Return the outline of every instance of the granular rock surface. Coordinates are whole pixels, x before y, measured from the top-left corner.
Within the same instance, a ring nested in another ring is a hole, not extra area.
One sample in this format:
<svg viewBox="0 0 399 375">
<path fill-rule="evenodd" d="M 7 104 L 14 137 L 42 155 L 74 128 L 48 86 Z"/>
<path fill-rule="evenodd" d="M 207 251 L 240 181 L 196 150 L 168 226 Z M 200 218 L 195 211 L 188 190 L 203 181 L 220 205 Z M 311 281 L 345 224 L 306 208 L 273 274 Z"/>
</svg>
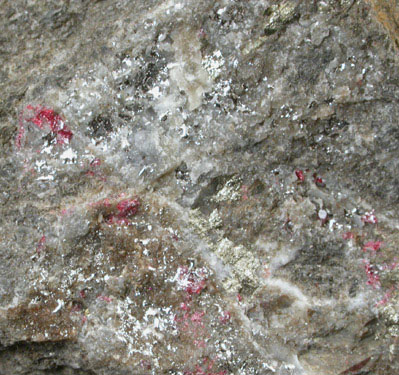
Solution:
<svg viewBox="0 0 399 375">
<path fill-rule="evenodd" d="M 399 372 L 399 174 L 399 81 L 397 1 L 314 0 L 97 0 L 5 0 L 0 3 L 0 324 L 0 375 L 12 375 L 340 375 L 392 375 Z"/>
</svg>

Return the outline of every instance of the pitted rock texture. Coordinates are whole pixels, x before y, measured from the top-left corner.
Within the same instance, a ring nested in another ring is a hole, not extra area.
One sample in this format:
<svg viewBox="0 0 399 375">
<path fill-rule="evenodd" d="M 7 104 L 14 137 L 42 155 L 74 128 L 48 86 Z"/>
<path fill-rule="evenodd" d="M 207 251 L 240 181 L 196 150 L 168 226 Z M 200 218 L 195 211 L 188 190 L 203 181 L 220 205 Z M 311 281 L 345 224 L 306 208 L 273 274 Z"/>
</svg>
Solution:
<svg viewBox="0 0 399 375">
<path fill-rule="evenodd" d="M 9 375 L 125 375 L 251 375 L 260 374 L 297 375 L 396 374 L 399 370 L 399 353 L 398 168 L 399 68 L 397 54 L 397 1 L 195 0 L 14 1 L 0 3 L 0 136 L 2 152 L 0 162 L 0 374 Z"/>
</svg>

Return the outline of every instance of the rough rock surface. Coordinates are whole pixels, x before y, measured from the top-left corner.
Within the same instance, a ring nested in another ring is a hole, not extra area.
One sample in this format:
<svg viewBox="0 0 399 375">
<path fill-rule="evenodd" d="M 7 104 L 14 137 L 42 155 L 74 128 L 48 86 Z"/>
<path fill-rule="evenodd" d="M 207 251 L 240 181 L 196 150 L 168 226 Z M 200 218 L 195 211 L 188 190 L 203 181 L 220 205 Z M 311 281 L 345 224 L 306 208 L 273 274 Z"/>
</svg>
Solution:
<svg viewBox="0 0 399 375">
<path fill-rule="evenodd" d="M 399 262 L 397 258 L 399 193 L 399 66 L 395 49 L 398 39 L 394 1 L 314 0 L 101 0 L 5 0 L 0 3 L 0 211 L 0 375 L 102 375 L 115 374 L 236 375 L 273 374 L 280 375 L 397 374 L 399 370 Z"/>
</svg>

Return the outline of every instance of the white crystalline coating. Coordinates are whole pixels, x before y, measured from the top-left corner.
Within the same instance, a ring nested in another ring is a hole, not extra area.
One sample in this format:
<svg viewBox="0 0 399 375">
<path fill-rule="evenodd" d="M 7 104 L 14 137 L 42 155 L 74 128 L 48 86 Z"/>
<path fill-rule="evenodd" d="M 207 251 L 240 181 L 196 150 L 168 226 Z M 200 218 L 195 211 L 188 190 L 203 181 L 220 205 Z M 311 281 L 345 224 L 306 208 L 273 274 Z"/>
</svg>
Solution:
<svg viewBox="0 0 399 375">
<path fill-rule="evenodd" d="M 128 147 L 129 146 L 129 142 L 126 137 L 122 137 L 121 140 L 121 148 L 124 149 Z"/>
<path fill-rule="evenodd" d="M 41 150 L 43 154 L 44 153 L 51 154 L 51 153 L 53 149 L 53 145 L 50 144 L 50 145 L 46 147 Z"/>
<path fill-rule="evenodd" d="M 264 363 L 262 364 L 263 368 L 265 368 L 273 372 L 276 372 L 276 369 L 270 365 L 266 363 Z"/>
<path fill-rule="evenodd" d="M 225 63 L 225 61 L 222 55 L 221 51 L 217 50 L 210 55 L 205 56 L 202 61 L 202 66 L 206 69 L 208 73 L 213 79 L 217 78 L 220 74 L 222 70 L 222 68 Z"/>
<path fill-rule="evenodd" d="M 132 60 L 130 59 L 124 59 L 123 62 L 129 67 L 133 66 L 132 65 Z"/>
<path fill-rule="evenodd" d="M 186 138 L 188 135 L 188 129 L 186 125 L 184 123 L 181 128 L 181 138 Z"/>
<path fill-rule="evenodd" d="M 327 218 L 327 212 L 325 210 L 321 209 L 318 213 L 319 219 L 324 220 Z"/>
<path fill-rule="evenodd" d="M 151 167 L 150 166 L 146 166 L 142 168 L 138 174 L 138 176 L 142 176 L 145 171 L 149 170 L 149 172 L 152 172 L 153 171 Z"/>
<path fill-rule="evenodd" d="M 217 12 L 218 15 L 222 15 L 226 10 L 226 7 L 219 9 Z"/>
<path fill-rule="evenodd" d="M 158 308 L 154 308 L 150 307 L 146 312 L 144 318 L 144 320 L 148 321 L 148 316 L 153 316 L 157 315 L 160 311 L 160 309 Z"/>
<path fill-rule="evenodd" d="M 73 148 L 67 148 L 60 156 L 60 158 L 64 160 L 64 162 L 69 160 L 70 161 L 76 160 L 77 156 L 77 152 L 72 149 Z"/>
<path fill-rule="evenodd" d="M 36 167 L 39 171 L 41 167 L 47 164 L 46 163 L 44 160 L 37 160 L 35 164 L 36 164 Z"/>
<path fill-rule="evenodd" d="M 160 91 L 160 87 L 156 86 L 147 92 L 149 92 L 149 93 L 153 95 L 154 99 L 158 99 L 162 94 L 161 89 Z"/>
<path fill-rule="evenodd" d="M 54 180 L 54 176 L 52 175 L 49 175 L 45 176 L 41 176 L 36 179 L 39 181 L 50 181 Z"/>
<path fill-rule="evenodd" d="M 64 305 L 64 301 L 59 299 L 57 301 L 58 305 L 57 306 L 52 312 L 53 314 L 59 311 Z"/>
</svg>

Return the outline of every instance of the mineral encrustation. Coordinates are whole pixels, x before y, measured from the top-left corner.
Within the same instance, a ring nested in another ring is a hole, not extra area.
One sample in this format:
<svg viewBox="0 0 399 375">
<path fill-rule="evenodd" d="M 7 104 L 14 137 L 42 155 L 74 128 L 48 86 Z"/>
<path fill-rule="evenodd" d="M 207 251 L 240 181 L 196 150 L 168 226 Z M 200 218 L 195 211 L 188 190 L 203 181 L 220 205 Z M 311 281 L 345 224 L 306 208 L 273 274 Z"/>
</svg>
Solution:
<svg viewBox="0 0 399 375">
<path fill-rule="evenodd" d="M 3 0 L 0 4 L 0 375 L 393 375 L 399 373 L 399 127 L 399 5 L 397 0 L 72 0 Z"/>
</svg>

